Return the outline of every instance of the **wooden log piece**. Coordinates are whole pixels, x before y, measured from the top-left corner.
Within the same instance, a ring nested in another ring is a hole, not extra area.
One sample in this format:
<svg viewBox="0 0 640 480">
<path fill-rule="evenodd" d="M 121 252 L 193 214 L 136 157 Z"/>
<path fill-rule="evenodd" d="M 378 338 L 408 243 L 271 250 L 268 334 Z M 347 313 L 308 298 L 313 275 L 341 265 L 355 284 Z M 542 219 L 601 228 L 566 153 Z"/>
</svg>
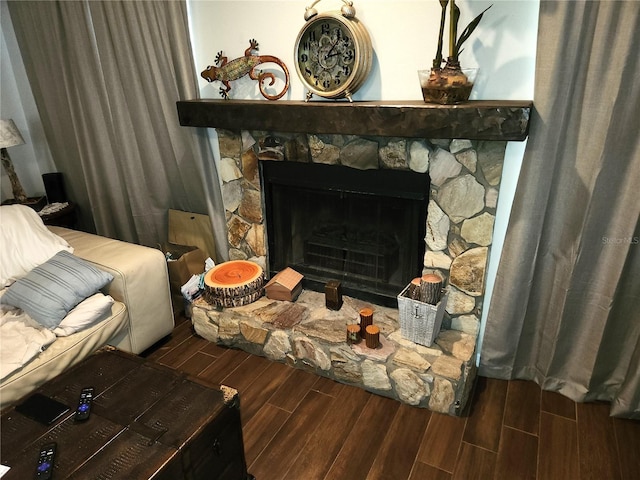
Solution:
<svg viewBox="0 0 640 480">
<path fill-rule="evenodd" d="M 420 301 L 430 304 L 435 305 L 438 303 L 441 295 L 443 283 L 442 279 L 437 274 L 426 274 L 421 277 L 420 282 Z"/>
<path fill-rule="evenodd" d="M 377 348 L 380 344 L 379 339 L 379 335 L 380 331 L 378 326 L 374 325 L 370 325 L 366 327 L 365 336 L 365 341 L 367 348 L 373 349 Z"/>
<path fill-rule="evenodd" d="M 361 338 L 365 339 L 365 333 L 366 327 L 373 323 L 373 310 L 370 308 L 364 308 L 359 311 L 360 317 L 360 334 Z"/>
<path fill-rule="evenodd" d="M 212 304 L 225 307 L 240 306 L 249 304 L 261 297 L 264 293 L 265 276 L 262 267 L 252 262 L 243 260 L 234 260 L 219 264 L 208 271 L 205 275 L 204 281 L 205 285 L 205 299 Z"/>
<path fill-rule="evenodd" d="M 360 325 L 356 324 L 350 324 L 348 325 L 347 326 L 347 343 L 351 345 L 351 344 L 355 344 L 359 343 L 361 339 L 360 334 Z"/>
<path fill-rule="evenodd" d="M 421 278 L 417 277 L 413 279 L 409 285 L 409 288 L 406 294 L 407 297 L 415 300 L 419 300 L 420 298 L 420 290 Z"/>
</svg>

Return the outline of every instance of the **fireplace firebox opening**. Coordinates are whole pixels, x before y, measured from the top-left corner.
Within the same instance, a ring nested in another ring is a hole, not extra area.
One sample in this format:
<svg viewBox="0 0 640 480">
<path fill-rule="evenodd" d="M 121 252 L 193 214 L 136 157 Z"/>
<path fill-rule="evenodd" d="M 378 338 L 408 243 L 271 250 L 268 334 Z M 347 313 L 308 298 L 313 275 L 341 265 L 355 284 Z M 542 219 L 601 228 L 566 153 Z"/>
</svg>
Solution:
<svg viewBox="0 0 640 480">
<path fill-rule="evenodd" d="M 427 209 L 430 185 L 429 175 L 400 170 L 361 170 L 344 166 L 294 162 L 260 161 L 264 193 L 270 277 L 288 266 L 305 275 L 303 287 L 322 292 L 328 280 L 339 280 L 344 294 L 390 307 L 397 306 L 396 296 L 411 279 L 421 274 L 424 260 Z"/>
</svg>

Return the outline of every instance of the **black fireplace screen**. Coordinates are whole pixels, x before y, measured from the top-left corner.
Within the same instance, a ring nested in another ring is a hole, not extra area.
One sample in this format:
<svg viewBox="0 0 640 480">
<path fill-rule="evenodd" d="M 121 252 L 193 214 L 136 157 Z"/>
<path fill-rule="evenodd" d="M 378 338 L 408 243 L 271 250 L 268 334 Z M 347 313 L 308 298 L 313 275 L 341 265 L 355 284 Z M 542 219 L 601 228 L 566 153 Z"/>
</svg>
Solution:
<svg viewBox="0 0 640 480">
<path fill-rule="evenodd" d="M 396 296 L 411 279 L 421 274 L 423 262 L 429 185 L 428 175 L 398 170 L 359 170 L 347 167 L 305 163 L 266 161 L 261 162 L 264 188 L 267 231 L 269 243 L 269 272 L 271 276 L 288 266 L 303 274 L 305 288 L 323 291 L 327 280 L 340 280 L 344 294 L 392 306 L 397 305 Z"/>
</svg>

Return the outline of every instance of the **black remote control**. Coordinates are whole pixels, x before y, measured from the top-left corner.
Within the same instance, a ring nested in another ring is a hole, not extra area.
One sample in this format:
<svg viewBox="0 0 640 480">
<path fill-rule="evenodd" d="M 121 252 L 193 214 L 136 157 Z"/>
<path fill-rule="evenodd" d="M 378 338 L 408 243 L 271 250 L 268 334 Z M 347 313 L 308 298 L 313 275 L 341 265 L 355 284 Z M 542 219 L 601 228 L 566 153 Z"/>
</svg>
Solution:
<svg viewBox="0 0 640 480">
<path fill-rule="evenodd" d="M 57 446 L 55 442 L 53 442 L 44 445 L 41 447 L 36 470 L 35 479 L 42 480 L 48 480 L 52 478 L 52 475 L 56 450 Z"/>
<path fill-rule="evenodd" d="M 94 391 L 94 387 L 87 387 L 82 389 L 76 409 L 74 419 L 79 422 L 85 421 L 89 418 L 90 414 Z"/>
</svg>

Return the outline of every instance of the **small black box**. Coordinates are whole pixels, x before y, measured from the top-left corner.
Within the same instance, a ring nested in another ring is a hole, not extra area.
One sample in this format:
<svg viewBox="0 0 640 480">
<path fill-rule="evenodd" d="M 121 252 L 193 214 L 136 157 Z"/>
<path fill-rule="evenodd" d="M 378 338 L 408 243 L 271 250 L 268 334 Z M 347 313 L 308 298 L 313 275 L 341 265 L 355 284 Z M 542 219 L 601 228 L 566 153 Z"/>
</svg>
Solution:
<svg viewBox="0 0 640 480">
<path fill-rule="evenodd" d="M 341 284 L 338 280 L 329 280 L 325 286 L 325 300 L 326 308 L 333 310 L 340 310 L 342 306 L 343 302 Z"/>
</svg>

